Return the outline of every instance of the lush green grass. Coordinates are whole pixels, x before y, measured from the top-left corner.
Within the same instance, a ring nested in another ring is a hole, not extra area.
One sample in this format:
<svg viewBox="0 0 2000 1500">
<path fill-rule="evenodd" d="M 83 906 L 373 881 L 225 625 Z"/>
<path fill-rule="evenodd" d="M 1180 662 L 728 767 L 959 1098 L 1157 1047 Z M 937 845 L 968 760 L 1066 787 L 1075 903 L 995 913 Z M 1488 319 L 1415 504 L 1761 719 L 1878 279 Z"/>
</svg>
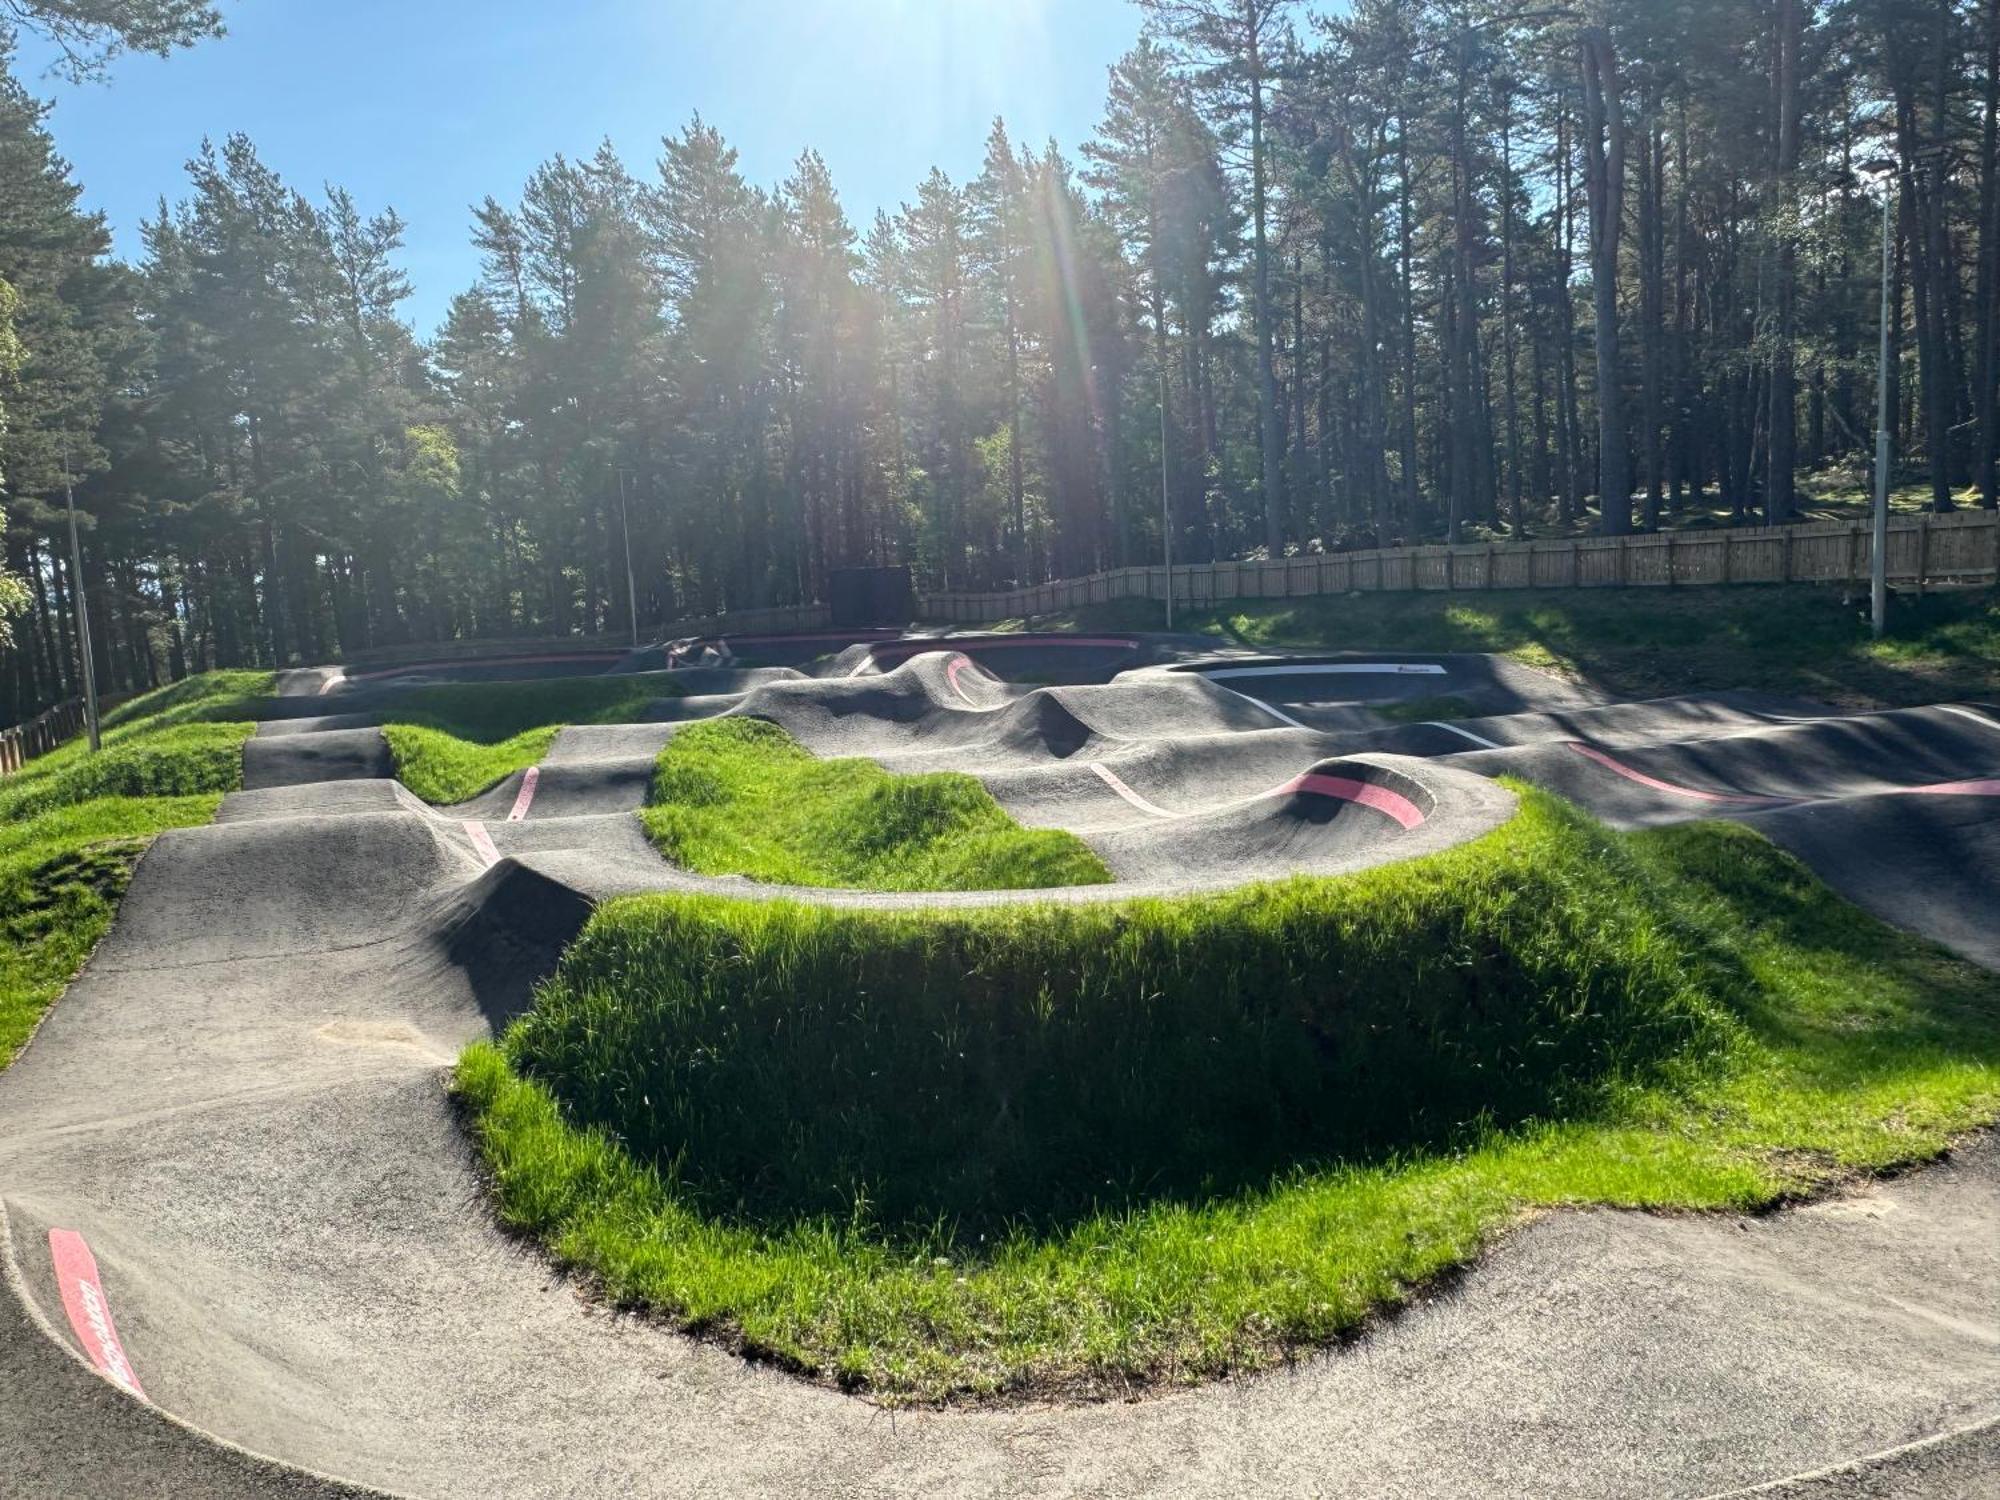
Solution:
<svg viewBox="0 0 2000 1500">
<path fill-rule="evenodd" d="M 2000 700 L 2000 590 L 1973 590 L 1893 601 L 1890 634 L 1878 643 L 1869 634 L 1866 598 L 1846 599 L 1837 588 L 1737 586 L 1728 588 L 1523 591 L 1486 594 L 1400 593 L 1235 601 L 1225 606 L 1176 610 L 1176 629 L 1213 632 L 1253 646 L 1499 652 L 1544 669 L 1587 679 L 1620 696 L 1638 698 L 1707 690 L 1747 688 L 1807 696 L 1852 707 L 1901 706 L 1957 699 Z M 1131 600 L 1034 622 L 1035 628 L 1158 629 L 1164 624 L 1162 605 Z"/>
<path fill-rule="evenodd" d="M 1062 830 L 1024 830 L 1005 813 L 974 777 L 957 773 L 895 775 L 861 759 L 819 760 L 774 724 L 746 717 L 694 722 L 678 731 L 658 757 L 650 803 L 642 815 L 650 836 L 666 857 L 700 874 L 745 876 L 769 883 L 911 891 L 1044 888 L 1105 882 L 1111 874 L 1082 840 Z"/>
<path fill-rule="evenodd" d="M 413 794 L 437 806 L 467 801 L 515 772 L 541 761 L 560 728 L 553 725 L 531 729 L 488 745 L 465 739 L 441 730 L 409 724 L 391 724 L 382 730 L 392 753 L 398 778 Z"/>
<path fill-rule="evenodd" d="M 679 692 L 670 680 L 650 673 L 481 684 L 444 684 L 399 691 L 386 710 L 393 720 L 384 729 L 400 781 L 414 794 L 433 804 L 448 805 L 466 801 L 542 758 L 562 725 L 631 722 L 650 704 Z"/>
<path fill-rule="evenodd" d="M 109 926 L 133 865 L 151 836 L 165 829 L 208 822 L 220 800 L 219 794 L 106 798 L 70 803 L 32 817 L 0 823 L 0 1069 L 5 1067 L 28 1037 L 48 1005 L 60 994 Z"/>
<path fill-rule="evenodd" d="M 0 821 L 28 820 L 53 809 L 105 797 L 124 798 L 175 797 L 231 790 L 242 782 L 242 745 L 255 725 L 244 723 L 179 723 L 155 730 L 137 730 L 106 742 L 100 753 L 68 756 L 51 765 L 33 761 L 21 774 L 0 779 Z"/>
<path fill-rule="evenodd" d="M 103 751 L 93 756 L 82 739 L 72 741 L 0 781 L 0 1068 L 11 1059 L 107 930 L 136 860 L 154 833 L 209 821 L 223 793 L 241 784 L 243 742 L 255 726 L 248 722 L 216 722 L 271 691 L 271 673 L 233 671 L 205 674 L 133 700 L 105 716 Z"/>
<path fill-rule="evenodd" d="M 1115 1390 L 1263 1367 L 1332 1338 L 1472 1254 L 1526 1210 L 1564 1204 L 1745 1209 L 1939 1151 L 1952 1135 L 2000 1116 L 2000 980 L 1863 917 L 1757 835 L 1720 823 L 1613 836 L 1548 796 L 1525 790 L 1522 817 L 1472 846 L 1337 881 L 1298 881 L 1221 898 L 1087 908 L 888 914 L 653 896 L 605 906 L 503 1044 L 468 1051 L 457 1075 L 507 1223 L 534 1234 L 610 1295 L 811 1375 L 901 1398 Z"/>
</svg>

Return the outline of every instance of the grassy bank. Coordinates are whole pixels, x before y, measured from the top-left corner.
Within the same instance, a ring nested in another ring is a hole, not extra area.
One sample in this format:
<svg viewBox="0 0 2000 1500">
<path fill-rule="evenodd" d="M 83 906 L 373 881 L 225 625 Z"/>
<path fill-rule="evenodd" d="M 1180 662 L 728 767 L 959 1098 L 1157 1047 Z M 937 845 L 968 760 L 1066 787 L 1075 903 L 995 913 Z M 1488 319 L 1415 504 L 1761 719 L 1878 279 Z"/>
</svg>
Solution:
<svg viewBox="0 0 2000 1500">
<path fill-rule="evenodd" d="M 479 684 L 441 684 L 397 692 L 387 710 L 393 721 L 383 727 L 400 780 L 415 795 L 438 806 L 467 801 L 514 773 L 540 761 L 563 725 L 628 722 L 638 719 L 649 704 L 679 692 L 668 679 L 642 674 Z"/>
<path fill-rule="evenodd" d="M 137 859 L 155 833 L 209 821 L 223 794 L 241 784 L 243 742 L 255 726 L 247 721 L 210 722 L 271 691 L 269 673 L 221 672 L 196 677 L 129 702 L 105 717 L 104 750 L 94 755 L 78 739 L 0 781 L 0 1068 L 9 1063 L 108 928 Z"/>
<path fill-rule="evenodd" d="M 1957 699 L 2000 700 L 2000 591 L 1980 590 L 1894 600 L 1891 633 L 1879 643 L 1870 637 L 1865 597 L 1845 600 L 1835 587 L 1741 587 L 1678 590 L 1623 589 L 1498 592 L 1491 594 L 1399 593 L 1240 601 L 1176 611 L 1175 628 L 1209 632 L 1258 647 L 1501 652 L 1536 667 L 1585 678 L 1620 696 L 1639 698 L 1707 690 L 1747 688 L 1808 696 L 1848 707 L 1905 706 Z M 1033 622 L 1036 628 L 1159 629 L 1164 625 L 1163 605 L 1129 600 Z"/>
<path fill-rule="evenodd" d="M 668 859 L 702 874 L 743 876 L 769 883 L 898 891 L 1021 889 L 1100 883 L 1112 877 L 1097 856 L 1075 835 L 1057 830 L 1026 830 L 1014 822 L 974 777 L 957 773 L 896 775 L 862 759 L 819 760 L 774 724 L 745 717 L 692 723 L 679 731 L 660 754 L 644 822 L 650 837 Z"/>
<path fill-rule="evenodd" d="M 653 896 L 604 907 L 502 1046 L 471 1049 L 456 1078 L 496 1185 L 500 1215 L 626 1302 L 810 1375 L 898 1398 L 1105 1392 L 1263 1367 L 1335 1337 L 1476 1251 L 1523 1212 L 1560 1203 L 1743 1209 L 1925 1155 L 2000 1112 L 2000 981 L 1861 916 L 1758 836 L 1725 824 L 1616 836 L 1531 790 L 1515 823 L 1464 849 L 1338 881 L 1300 881 L 1210 900 L 960 914 L 854 913 Z"/>
</svg>

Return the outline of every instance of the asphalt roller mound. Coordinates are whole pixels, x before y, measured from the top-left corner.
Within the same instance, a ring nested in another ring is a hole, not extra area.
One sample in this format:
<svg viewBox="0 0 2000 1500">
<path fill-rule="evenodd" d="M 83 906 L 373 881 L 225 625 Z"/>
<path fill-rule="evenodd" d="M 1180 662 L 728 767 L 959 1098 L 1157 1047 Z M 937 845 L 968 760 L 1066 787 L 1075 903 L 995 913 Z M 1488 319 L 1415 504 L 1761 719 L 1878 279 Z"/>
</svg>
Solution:
<svg viewBox="0 0 2000 1500">
<path fill-rule="evenodd" d="M 497 1031 L 603 896 L 662 887 L 868 905 L 894 899 L 866 893 L 760 891 L 665 869 L 633 829 L 645 768 L 672 723 L 565 731 L 518 820 L 524 775 L 463 809 L 427 809 L 343 744 L 267 766 L 209 827 L 163 835 L 142 863 L 112 934 L 0 1088 L 0 1487 L 26 1494 L 199 1495 L 735 1493 L 1196 1494 L 1327 1491 L 1387 1495 L 1702 1495 L 1890 1447 L 1984 1414 L 2000 1372 L 1990 1325 L 2000 1262 L 1989 1214 L 2000 1166 L 1990 1145 L 1963 1151 L 1955 1165 L 1769 1221 L 1567 1214 L 1533 1224 L 1445 1296 L 1287 1374 L 1125 1406 L 882 1416 L 869 1406 L 586 1303 L 487 1219 L 483 1188 L 439 1079 L 461 1046 Z M 1293 725 L 1198 680 L 1126 714 L 1114 694 L 1066 694 L 985 681 L 919 654 L 886 728 L 796 694 L 797 678 L 730 683 L 716 710 L 790 715 L 802 741 L 908 770 L 967 756 L 1006 806 L 1038 805 L 1106 850 L 1161 840 L 1118 886 L 1059 893 L 1081 901 L 1210 883 L 1185 867 L 1236 837 L 1245 854 L 1216 884 L 1353 845 L 1359 859 L 1399 858 L 1503 819 L 1511 802 L 1476 766 L 1394 738 L 1424 726 L 1332 729 L 1324 680 L 1299 684 Z M 93 1372 L 105 1350 L 69 1318 L 50 1231 L 86 1238 L 104 1311 L 143 1398 Z M 1745 816 L 1843 815 L 1902 816 L 1914 797 L 1873 793 Z M 1980 829 L 1993 798 L 1947 802 Z M 1336 797 L 1287 782 L 1313 774 L 1342 784 Z M 1156 813 L 1116 791 L 1093 766 L 1108 770 Z M 1522 713 L 1586 712 L 1573 699 Z M 1424 816 L 1406 827 L 1390 794 Z"/>
</svg>

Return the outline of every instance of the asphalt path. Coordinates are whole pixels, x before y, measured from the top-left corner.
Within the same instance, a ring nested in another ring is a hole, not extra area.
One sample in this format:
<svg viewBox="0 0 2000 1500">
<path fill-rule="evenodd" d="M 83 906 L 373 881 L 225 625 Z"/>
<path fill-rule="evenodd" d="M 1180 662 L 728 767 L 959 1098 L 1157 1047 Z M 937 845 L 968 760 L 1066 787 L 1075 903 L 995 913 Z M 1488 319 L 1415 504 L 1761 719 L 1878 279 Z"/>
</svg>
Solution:
<svg viewBox="0 0 2000 1500">
<path fill-rule="evenodd" d="M 1293 870 L 1346 870 L 1475 838 L 1512 809 L 1497 773 L 1551 785 L 1626 827 L 1718 814 L 1759 825 L 1872 908 L 1990 962 L 2000 716 L 1976 705 L 1857 717 L 1741 694 L 1626 706 L 1487 657 L 1197 658 L 1185 643 L 983 645 L 959 637 L 916 652 L 867 641 L 770 670 L 706 667 L 648 723 L 564 730 L 543 763 L 459 809 L 428 809 L 391 780 L 379 732 L 399 689 L 455 671 L 435 665 L 391 682 L 291 673 L 215 825 L 163 834 L 142 862 L 111 934 L 0 1085 L 0 1493 L 29 1495 L 1186 1494 L 1709 1496 L 1769 1484 L 1797 1496 L 1993 1494 L 2000 1387 L 2000 1147 L 1985 1139 L 1932 1169 L 1761 1218 L 1564 1212 L 1522 1226 L 1461 1279 L 1345 1346 L 1273 1375 L 1096 1407 L 888 1414 L 594 1304 L 496 1227 L 442 1082 L 456 1052 L 513 1017 L 597 900 L 623 891 L 680 888 L 867 904 L 1001 900 L 773 891 L 669 870 L 633 818 L 658 749 L 689 715 L 739 712 L 776 720 L 821 754 L 867 754 L 897 769 L 966 768 L 1027 822 L 1074 828 L 1104 854 L 1119 882 L 1058 893 L 1066 901 L 1210 887 Z M 1370 708 L 1437 697 L 1479 711 L 1449 722 L 1387 722 Z"/>
</svg>

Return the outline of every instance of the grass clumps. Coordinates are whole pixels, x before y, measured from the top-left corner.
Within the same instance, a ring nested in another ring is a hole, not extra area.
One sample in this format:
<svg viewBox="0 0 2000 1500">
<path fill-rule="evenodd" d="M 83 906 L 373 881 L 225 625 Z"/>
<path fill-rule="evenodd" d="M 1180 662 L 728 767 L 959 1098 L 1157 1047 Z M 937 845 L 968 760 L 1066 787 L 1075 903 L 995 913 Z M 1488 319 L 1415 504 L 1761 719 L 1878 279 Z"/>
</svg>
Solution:
<svg viewBox="0 0 2000 1500">
<path fill-rule="evenodd" d="M 433 805 L 449 805 L 469 800 L 519 770 L 541 761 L 560 729 L 554 725 L 531 729 L 489 745 L 467 740 L 438 729 L 409 724 L 391 724 L 382 730 L 394 760 L 397 777 L 410 792 Z"/>
<path fill-rule="evenodd" d="M 1736 586 L 1702 588 L 1373 593 L 1178 606 L 1176 629 L 1209 632 L 1255 648 L 1499 652 L 1534 667 L 1586 679 L 1623 697 L 1640 698 L 1740 688 L 1806 696 L 1850 708 L 1909 706 L 1961 699 L 2000 699 L 2000 589 L 1967 589 L 1892 600 L 1887 637 L 1872 639 L 1865 596 L 1830 585 Z M 1125 599 L 1033 623 L 1034 628 L 1158 629 L 1163 605 Z"/>
<path fill-rule="evenodd" d="M 104 716 L 102 751 L 93 755 L 80 737 L 0 780 L 0 1068 L 7 1065 L 108 929 L 138 856 L 157 832 L 210 821 L 223 794 L 241 785 L 243 744 L 255 725 L 227 718 L 272 689 L 272 673 L 226 670 L 193 677 L 128 702 Z"/>
<path fill-rule="evenodd" d="M 514 773 L 540 761 L 564 724 L 631 722 L 652 703 L 680 692 L 670 680 L 646 674 L 474 684 L 438 684 L 396 690 L 385 711 L 393 719 L 383 729 L 400 781 L 416 796 L 437 806 L 466 802 Z"/>
<path fill-rule="evenodd" d="M 648 833 L 666 857 L 695 872 L 801 886 L 913 891 L 1044 888 L 1106 882 L 1111 874 L 1082 840 L 1062 830 L 1026 830 L 1014 822 L 973 777 L 959 773 L 893 774 L 864 759 L 819 760 L 769 721 L 732 717 L 688 724 L 668 742 L 657 762 L 650 804 L 642 814 Z"/>
<path fill-rule="evenodd" d="M 1547 795 L 1523 790 L 1521 816 L 1474 845 L 1336 881 L 1296 881 L 1228 896 L 1064 909 L 875 914 L 666 895 L 607 904 L 502 1043 L 468 1051 L 457 1077 L 505 1219 L 632 1304 L 814 1377 L 900 1399 L 1108 1393 L 1265 1367 L 1336 1337 L 1476 1251 L 1524 1211 L 1568 1204 L 1745 1209 L 1937 1152 L 1957 1133 L 2000 1117 L 2000 980 L 1863 917 L 1755 833 L 1717 823 L 1614 836 Z"/>
<path fill-rule="evenodd" d="M 220 800 L 219 794 L 144 798 L 108 797 L 69 803 L 29 819 L 0 825 L 0 1068 L 4 1068 L 27 1040 L 41 1016 L 82 965 L 109 926 L 138 856 L 158 831 L 209 822 Z"/>
</svg>

